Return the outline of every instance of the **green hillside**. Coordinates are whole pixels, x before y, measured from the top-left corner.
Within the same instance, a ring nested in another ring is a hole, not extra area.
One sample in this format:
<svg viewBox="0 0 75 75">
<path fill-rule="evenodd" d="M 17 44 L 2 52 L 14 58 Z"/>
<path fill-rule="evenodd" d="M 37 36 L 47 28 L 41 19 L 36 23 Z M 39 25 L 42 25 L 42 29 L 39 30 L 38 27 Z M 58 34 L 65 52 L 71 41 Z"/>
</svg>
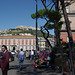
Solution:
<svg viewBox="0 0 75 75">
<path fill-rule="evenodd" d="M 36 36 L 36 30 L 28 29 L 29 30 L 17 28 L 15 29 L 10 29 L 6 32 L 4 33 L 0 33 L 1 35 L 4 34 L 2 35 L 6 34 L 19 35 L 21 34 L 19 33 L 30 33 L 32 35 Z M 43 36 L 40 30 L 37 30 L 37 36 L 39 37 L 43 37 Z M 53 37 L 53 35 L 50 35 L 50 37 Z"/>
</svg>

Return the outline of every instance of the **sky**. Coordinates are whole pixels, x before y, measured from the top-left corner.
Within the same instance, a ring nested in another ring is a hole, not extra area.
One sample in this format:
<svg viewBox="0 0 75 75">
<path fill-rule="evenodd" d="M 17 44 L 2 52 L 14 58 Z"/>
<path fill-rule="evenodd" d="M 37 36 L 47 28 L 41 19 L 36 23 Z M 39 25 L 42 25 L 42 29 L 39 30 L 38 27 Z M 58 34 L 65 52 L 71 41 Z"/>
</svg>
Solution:
<svg viewBox="0 0 75 75">
<path fill-rule="evenodd" d="M 8 29 L 13 28 L 14 28 L 21 25 L 31 27 L 36 27 L 36 20 L 31 18 L 31 14 L 35 13 L 36 11 L 36 1 L 34 0 L 0 0 L 0 30 Z M 38 11 L 40 9 L 44 9 L 44 7 L 40 0 L 37 0 L 38 6 Z M 38 27 L 39 27 L 45 24 L 45 20 L 38 19 Z M 54 35 L 54 30 L 51 30 L 50 33 Z"/>
</svg>

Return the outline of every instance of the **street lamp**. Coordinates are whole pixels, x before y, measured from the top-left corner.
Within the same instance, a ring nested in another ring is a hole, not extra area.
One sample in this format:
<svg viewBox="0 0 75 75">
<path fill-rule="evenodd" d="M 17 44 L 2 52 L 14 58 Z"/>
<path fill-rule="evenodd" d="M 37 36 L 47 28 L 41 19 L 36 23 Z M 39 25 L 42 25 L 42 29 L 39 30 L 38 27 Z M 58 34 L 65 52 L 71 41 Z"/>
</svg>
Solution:
<svg viewBox="0 0 75 75">
<path fill-rule="evenodd" d="M 35 0 L 36 2 L 36 53 L 38 48 L 38 44 L 37 33 L 37 0 Z"/>
</svg>

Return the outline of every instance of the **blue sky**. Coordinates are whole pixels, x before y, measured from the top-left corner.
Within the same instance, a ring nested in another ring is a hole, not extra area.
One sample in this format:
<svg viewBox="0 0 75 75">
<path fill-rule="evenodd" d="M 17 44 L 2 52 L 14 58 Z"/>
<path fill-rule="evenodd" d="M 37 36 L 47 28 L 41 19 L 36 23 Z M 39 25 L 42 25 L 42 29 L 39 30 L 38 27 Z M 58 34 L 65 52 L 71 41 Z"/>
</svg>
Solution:
<svg viewBox="0 0 75 75">
<path fill-rule="evenodd" d="M 0 30 L 1 30 L 7 29 L 14 28 L 21 25 L 30 27 L 32 27 L 30 26 L 35 27 L 36 23 L 36 20 L 35 20 L 31 18 L 31 14 L 36 12 L 36 4 L 35 0 L 0 0 Z M 42 26 L 43 24 L 44 26 L 45 20 L 38 19 L 38 27 Z M 38 11 L 40 9 L 44 9 L 44 8 L 40 0 L 38 0 Z M 51 34 L 54 34 L 53 30 L 51 30 Z"/>
</svg>

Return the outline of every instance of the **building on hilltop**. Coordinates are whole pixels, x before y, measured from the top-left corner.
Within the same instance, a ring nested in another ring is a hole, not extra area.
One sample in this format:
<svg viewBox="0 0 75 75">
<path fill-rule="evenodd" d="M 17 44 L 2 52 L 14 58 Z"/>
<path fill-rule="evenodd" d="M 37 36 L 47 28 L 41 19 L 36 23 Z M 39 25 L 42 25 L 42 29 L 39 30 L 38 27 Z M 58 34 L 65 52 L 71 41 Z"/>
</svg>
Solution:
<svg viewBox="0 0 75 75">
<path fill-rule="evenodd" d="M 28 27 L 26 26 L 21 26 L 23 25 L 17 27 L 14 29 L 19 29 L 17 28 L 21 29 L 25 29 L 28 30 Z"/>
<path fill-rule="evenodd" d="M 36 28 L 34 27 L 28 27 L 29 29 L 36 30 Z M 40 30 L 40 28 L 37 28 L 37 30 Z"/>
<path fill-rule="evenodd" d="M 17 27 L 14 29 L 19 29 L 17 28 L 22 29 L 23 29 L 30 30 L 28 29 L 36 30 L 36 28 L 35 27 L 31 27 L 23 26 L 22 25 Z M 37 30 L 40 30 L 40 28 L 37 28 Z"/>
<path fill-rule="evenodd" d="M 21 33 L 18 35 L 27 36 L 34 36 L 29 33 Z"/>
</svg>

